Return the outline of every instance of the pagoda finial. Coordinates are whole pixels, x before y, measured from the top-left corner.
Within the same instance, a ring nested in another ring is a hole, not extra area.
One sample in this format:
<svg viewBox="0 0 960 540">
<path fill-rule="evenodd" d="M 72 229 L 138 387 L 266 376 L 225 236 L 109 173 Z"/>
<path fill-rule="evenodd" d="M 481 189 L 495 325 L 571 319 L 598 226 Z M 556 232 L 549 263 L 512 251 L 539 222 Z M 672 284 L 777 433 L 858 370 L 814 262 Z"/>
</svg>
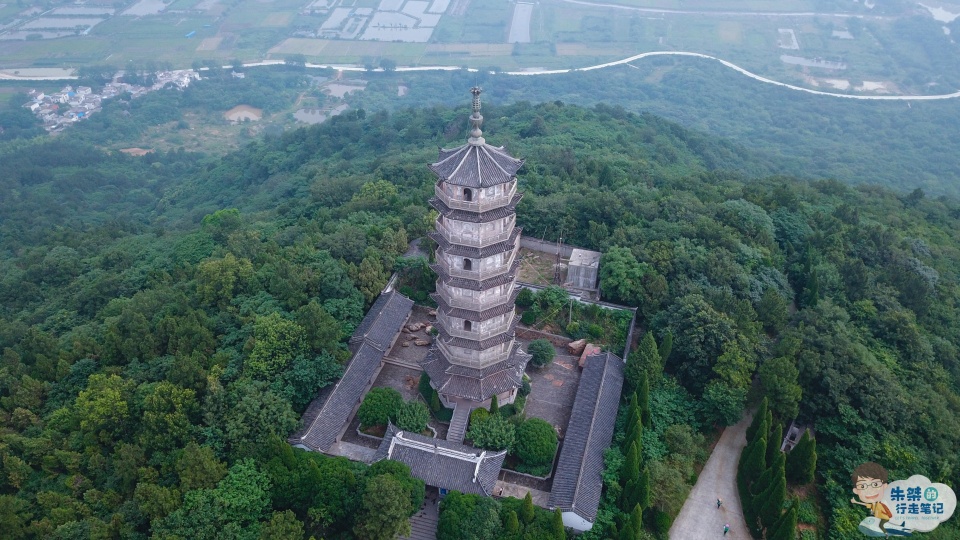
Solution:
<svg viewBox="0 0 960 540">
<path fill-rule="evenodd" d="M 473 96 L 472 106 L 473 110 L 470 120 L 472 128 L 468 142 L 473 145 L 481 145 L 485 143 L 480 127 L 481 127 L 483 120 L 480 110 L 481 106 L 480 97 L 482 90 L 478 85 L 471 88 L 471 93 Z"/>
</svg>

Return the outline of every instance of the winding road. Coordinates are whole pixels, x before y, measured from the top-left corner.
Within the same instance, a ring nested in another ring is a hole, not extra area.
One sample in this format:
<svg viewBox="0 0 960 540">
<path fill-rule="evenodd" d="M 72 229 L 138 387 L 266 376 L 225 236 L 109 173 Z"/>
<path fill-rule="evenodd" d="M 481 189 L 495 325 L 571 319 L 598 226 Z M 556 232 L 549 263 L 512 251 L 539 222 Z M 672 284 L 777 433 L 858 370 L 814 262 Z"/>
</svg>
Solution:
<svg viewBox="0 0 960 540">
<path fill-rule="evenodd" d="M 820 91 L 780 82 L 751 72 L 729 61 L 701 53 L 677 51 L 652 51 L 631 56 L 623 59 L 585 67 L 549 70 L 539 69 L 497 72 L 504 75 L 517 76 L 539 76 L 585 72 L 623 65 L 637 68 L 631 63 L 647 58 L 662 56 L 672 56 L 689 57 L 715 61 L 745 76 L 764 83 L 814 95 L 849 99 L 879 101 L 928 101 L 960 98 L 960 91 L 947 94 L 929 95 L 855 95 Z M 475 68 L 464 68 L 460 66 L 408 66 L 395 68 L 395 72 L 446 71 L 464 70 L 468 72 L 480 72 Z M 304 67 L 318 69 L 333 69 L 341 71 L 363 72 L 368 70 L 364 66 L 349 65 L 306 63 Z M 77 79 L 77 76 L 21 77 L 0 71 L 0 79 L 9 80 L 66 80 Z M 267 60 L 259 62 L 245 63 L 243 67 L 254 67 L 284 64 L 285 60 Z M 232 68 L 232 65 L 224 65 L 224 69 Z M 384 71 L 381 67 L 372 71 Z M 209 68 L 199 68 L 203 72 Z"/>
</svg>

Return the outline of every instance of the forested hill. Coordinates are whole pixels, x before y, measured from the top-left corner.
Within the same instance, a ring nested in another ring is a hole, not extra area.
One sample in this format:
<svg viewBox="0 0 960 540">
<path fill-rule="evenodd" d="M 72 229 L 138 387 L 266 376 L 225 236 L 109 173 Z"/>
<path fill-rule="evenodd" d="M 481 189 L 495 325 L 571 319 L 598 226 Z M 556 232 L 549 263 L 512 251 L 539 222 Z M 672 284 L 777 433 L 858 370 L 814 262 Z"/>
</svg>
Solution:
<svg viewBox="0 0 960 540">
<path fill-rule="evenodd" d="M 364 524 L 382 514 L 368 504 L 384 483 L 407 486 L 416 502 L 416 485 L 399 470 L 356 465 L 290 450 L 282 441 L 317 390 L 335 380 L 346 355 L 344 343 L 412 240 L 433 227 L 428 205 L 435 180 L 426 168 L 438 145 L 454 146 L 464 141 L 467 111 L 438 108 L 374 114 L 349 113 L 317 126 L 257 142 L 220 160 L 178 151 L 137 157 L 104 153 L 68 132 L 53 140 L 13 141 L 0 148 L 0 501 L 0 529 L 7 538 L 130 537 L 277 537 L 372 538 Z M 529 233 L 607 252 L 603 280 L 609 299 L 639 306 L 641 329 L 674 341 L 662 386 L 686 404 L 683 421 L 705 430 L 738 419 L 755 372 L 779 421 L 798 416 L 817 425 L 818 477 L 833 538 L 846 538 L 861 517 L 849 503 L 849 471 L 863 460 L 879 461 L 898 479 L 917 473 L 956 485 L 960 482 L 960 369 L 957 270 L 960 266 L 960 204 L 953 200 L 898 195 L 880 188 L 851 188 L 834 181 L 798 182 L 736 146 L 692 133 L 663 120 L 614 108 L 522 104 L 484 108 L 484 136 L 524 159 L 518 220 Z M 666 447 L 654 432 L 643 448 L 669 464 Z"/>
</svg>

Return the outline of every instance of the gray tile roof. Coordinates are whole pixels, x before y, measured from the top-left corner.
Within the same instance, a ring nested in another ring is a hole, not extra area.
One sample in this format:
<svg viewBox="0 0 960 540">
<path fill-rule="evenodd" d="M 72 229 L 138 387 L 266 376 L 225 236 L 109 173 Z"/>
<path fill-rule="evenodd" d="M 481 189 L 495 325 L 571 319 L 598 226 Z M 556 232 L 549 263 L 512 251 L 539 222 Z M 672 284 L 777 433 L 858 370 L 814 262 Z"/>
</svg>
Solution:
<svg viewBox="0 0 960 540">
<path fill-rule="evenodd" d="M 451 209 L 441 200 L 435 197 L 429 200 L 430 205 L 446 218 L 464 222 L 479 223 L 485 223 L 490 221 L 507 217 L 515 213 L 516 206 L 522 198 L 523 193 L 517 193 L 512 198 L 507 205 L 480 212 L 458 209 Z"/>
<path fill-rule="evenodd" d="M 428 166 L 443 181 L 453 184 L 468 187 L 488 187 L 509 182 L 523 164 L 524 160 L 515 158 L 509 155 L 503 147 L 495 147 L 485 143 L 476 145 L 468 143 L 459 147 L 451 149 L 440 149 L 438 161 Z"/>
<path fill-rule="evenodd" d="M 386 352 L 394 338 L 405 323 L 414 304 L 412 300 L 394 291 L 390 291 L 379 296 L 356 329 L 349 342 L 353 344 L 365 341 L 379 350 Z"/>
<path fill-rule="evenodd" d="M 429 237 L 438 243 L 438 244 L 447 253 L 456 256 L 467 257 L 476 259 L 490 256 L 496 254 L 511 251 L 516 248 L 517 241 L 522 231 L 522 227 L 515 227 L 509 239 L 505 241 L 492 244 L 486 247 L 480 248 L 451 243 L 446 240 L 441 233 L 435 231 L 428 233 Z"/>
<path fill-rule="evenodd" d="M 400 294 L 392 291 L 383 294 L 377 299 L 351 339 L 351 343 L 360 344 L 347 366 L 343 376 L 334 386 L 325 388 L 306 410 L 302 418 L 303 429 L 287 440 L 293 444 L 301 444 L 318 451 L 326 452 L 335 442 L 355 407 L 360 401 L 365 390 L 378 373 L 388 348 L 407 320 L 413 305 L 413 301 Z"/>
<path fill-rule="evenodd" d="M 592 522 L 596 517 L 603 485 L 601 476 L 604 465 L 604 450 L 611 446 L 623 380 L 624 361 L 612 353 L 601 353 L 587 357 L 580 380 L 571 415 L 563 442 L 549 500 L 549 507 L 574 512 L 581 517 Z"/>
<path fill-rule="evenodd" d="M 482 495 L 491 495 L 507 451 L 498 452 L 480 449 L 444 440 L 427 437 L 413 433 L 401 431 L 391 423 L 374 457 L 373 462 L 389 459 L 401 462 L 410 467 L 411 475 L 424 481 L 427 485 L 457 491 Z"/>
<path fill-rule="evenodd" d="M 521 385 L 524 370 L 531 356 L 521 350 L 519 344 L 515 344 L 510 356 L 506 359 L 481 369 L 472 368 L 453 364 L 446 358 L 442 350 L 434 344 L 419 364 L 427 373 L 438 392 L 474 401 L 483 401 L 495 394 L 499 394 Z"/>
</svg>

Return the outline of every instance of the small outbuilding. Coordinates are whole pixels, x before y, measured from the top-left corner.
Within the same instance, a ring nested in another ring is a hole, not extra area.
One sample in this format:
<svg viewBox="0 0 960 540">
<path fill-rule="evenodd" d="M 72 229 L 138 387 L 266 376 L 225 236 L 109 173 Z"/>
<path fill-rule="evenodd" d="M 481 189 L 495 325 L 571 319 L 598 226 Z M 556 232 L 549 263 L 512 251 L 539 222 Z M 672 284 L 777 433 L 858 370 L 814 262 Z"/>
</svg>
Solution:
<svg viewBox="0 0 960 540">
<path fill-rule="evenodd" d="M 574 248 L 571 253 L 568 264 L 567 285 L 572 288 L 588 290 L 597 290 L 601 253 L 578 248 Z"/>
</svg>

